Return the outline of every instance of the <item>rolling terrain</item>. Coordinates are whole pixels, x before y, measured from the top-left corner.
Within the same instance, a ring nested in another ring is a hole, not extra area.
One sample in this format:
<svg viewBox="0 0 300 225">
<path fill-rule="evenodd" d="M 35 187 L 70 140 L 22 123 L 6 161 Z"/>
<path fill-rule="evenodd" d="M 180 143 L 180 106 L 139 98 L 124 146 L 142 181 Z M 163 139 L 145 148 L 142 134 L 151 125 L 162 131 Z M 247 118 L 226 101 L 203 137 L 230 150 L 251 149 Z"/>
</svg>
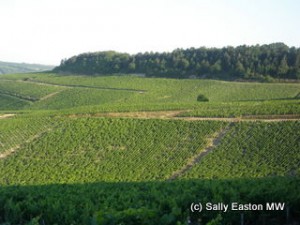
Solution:
<svg viewBox="0 0 300 225">
<path fill-rule="evenodd" d="M 229 82 L 213 80 L 148 78 L 131 75 L 98 77 L 36 73 L 0 75 L 0 224 L 188 224 L 240 224 L 244 212 L 244 224 L 291 224 L 300 220 L 300 200 L 299 188 L 300 164 L 300 83 Z M 192 213 L 189 206 L 194 202 L 220 202 L 229 203 L 233 201 L 247 203 L 285 202 L 289 211 L 232 211 L 225 213 L 218 211 L 204 211 L 200 213 Z M 202 101 L 199 95 L 205 96 L 208 101 Z"/>
<path fill-rule="evenodd" d="M 0 75 L 4 74 L 21 73 L 37 72 L 42 71 L 52 70 L 55 67 L 53 66 L 43 65 L 37 64 L 19 63 L 6 62 L 0 61 Z"/>
</svg>

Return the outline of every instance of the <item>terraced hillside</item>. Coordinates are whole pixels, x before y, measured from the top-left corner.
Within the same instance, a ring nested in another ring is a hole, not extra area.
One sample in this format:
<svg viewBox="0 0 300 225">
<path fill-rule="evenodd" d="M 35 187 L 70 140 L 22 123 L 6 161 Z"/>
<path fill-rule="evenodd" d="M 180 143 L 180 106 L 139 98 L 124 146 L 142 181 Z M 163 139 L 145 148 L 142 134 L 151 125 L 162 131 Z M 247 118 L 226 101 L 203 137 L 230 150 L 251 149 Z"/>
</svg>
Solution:
<svg viewBox="0 0 300 225">
<path fill-rule="evenodd" d="M 0 82 L 0 134 L 0 224 L 171 224 L 241 224 L 241 213 L 244 218 L 244 224 L 290 224 L 300 219 L 300 195 L 298 189 L 300 182 L 300 125 L 299 121 L 300 101 L 297 97 L 300 90 L 300 83 L 246 83 L 205 80 L 187 80 L 143 78 L 132 76 L 109 76 L 105 77 L 65 76 L 50 74 L 1 75 Z M 271 202 L 284 202 L 288 208 L 282 211 L 230 211 L 226 213 L 217 210 L 194 213 L 190 210 L 192 203 L 222 202 L 261 203 Z M 208 98 L 209 102 L 198 102 L 197 97 L 201 94 Z"/>
</svg>

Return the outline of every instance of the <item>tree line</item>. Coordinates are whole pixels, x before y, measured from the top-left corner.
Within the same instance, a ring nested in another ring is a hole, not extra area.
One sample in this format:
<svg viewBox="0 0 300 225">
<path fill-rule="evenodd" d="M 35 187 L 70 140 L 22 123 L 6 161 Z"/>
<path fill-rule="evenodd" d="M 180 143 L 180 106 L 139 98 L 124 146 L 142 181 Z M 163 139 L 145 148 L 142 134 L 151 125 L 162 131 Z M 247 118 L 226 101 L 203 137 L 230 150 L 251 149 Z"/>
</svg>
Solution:
<svg viewBox="0 0 300 225">
<path fill-rule="evenodd" d="M 120 73 L 124 74 L 133 73 L 149 76 L 160 77 L 187 78 L 195 77 L 204 78 L 217 78 L 230 79 L 234 78 L 249 79 L 300 79 L 300 48 L 289 47 L 283 43 L 272 43 L 274 44 L 249 46 L 244 45 L 236 47 L 210 48 L 203 47 L 199 48 L 177 49 L 171 52 L 156 53 L 152 52 L 139 53 L 132 55 L 125 53 L 120 53 L 113 51 L 109 51 L 81 54 L 61 61 L 60 65 L 53 70 L 56 72 L 66 72 L 80 74 L 98 75 L 105 74 L 115 74 Z"/>
</svg>

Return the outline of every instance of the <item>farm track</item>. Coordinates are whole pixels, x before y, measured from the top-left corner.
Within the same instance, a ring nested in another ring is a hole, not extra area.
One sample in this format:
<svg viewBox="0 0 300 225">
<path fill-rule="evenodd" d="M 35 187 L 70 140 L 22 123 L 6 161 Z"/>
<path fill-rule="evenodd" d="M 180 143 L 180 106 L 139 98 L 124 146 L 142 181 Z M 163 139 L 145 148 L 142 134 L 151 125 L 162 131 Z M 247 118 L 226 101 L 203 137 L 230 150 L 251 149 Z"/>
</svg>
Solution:
<svg viewBox="0 0 300 225">
<path fill-rule="evenodd" d="M 98 118 L 96 117 L 115 118 L 129 118 L 152 119 L 172 119 L 176 120 L 197 121 L 214 121 L 235 122 L 245 121 L 254 122 L 258 121 L 267 122 L 291 121 L 296 121 L 300 120 L 300 115 L 297 114 L 293 115 L 258 115 L 238 117 L 234 118 L 218 117 L 180 117 L 181 112 L 182 113 L 190 110 L 177 110 L 175 111 L 161 111 L 127 112 L 111 112 L 107 113 L 85 114 L 76 114 L 68 115 L 69 118 L 82 118 L 93 117 Z"/>
<path fill-rule="evenodd" d="M 175 111 L 157 111 L 131 112 L 112 112 L 106 113 L 86 114 L 77 114 L 69 115 L 68 117 L 72 118 L 98 117 L 117 118 L 136 118 L 147 119 L 145 118 L 154 119 L 167 119 L 174 118 L 178 115 L 183 112 L 185 112 L 188 110 L 179 110 Z"/>
<path fill-rule="evenodd" d="M 16 115 L 14 114 L 2 114 L 4 115 L 0 115 L 0 119 L 4 119 L 13 117 L 14 116 Z"/>
<path fill-rule="evenodd" d="M 3 159 L 4 159 L 13 154 L 24 145 L 29 143 L 35 140 L 40 138 L 41 137 L 45 134 L 52 130 L 53 129 L 49 128 L 29 138 L 24 142 L 13 147 L 1 153 L 0 154 L 0 160 Z"/>
<path fill-rule="evenodd" d="M 52 97 L 60 93 L 61 92 L 63 92 L 61 91 L 63 90 L 51 93 L 39 99 L 39 101 L 42 101 Z"/>
<path fill-rule="evenodd" d="M 14 93 L 5 92 L 1 92 L 1 91 L 0 89 L 0 94 L 3 95 L 9 96 L 15 98 L 20 99 L 24 101 L 26 101 L 30 103 L 33 103 L 38 101 L 42 101 L 47 99 L 59 93 L 64 90 L 51 93 L 43 97 L 39 98 L 33 98 L 27 97 Z"/>
<path fill-rule="evenodd" d="M 199 153 L 193 156 L 192 158 L 188 159 L 187 164 L 185 165 L 180 169 L 176 171 L 169 177 L 168 181 L 171 181 L 176 179 L 181 176 L 188 171 L 195 165 L 200 162 L 203 157 L 204 157 L 216 148 L 220 143 L 223 138 L 234 125 L 233 121 L 232 123 L 228 124 L 225 128 L 218 132 L 213 135 L 213 137 L 209 138 L 208 139 L 208 143 L 204 149 Z"/>
</svg>

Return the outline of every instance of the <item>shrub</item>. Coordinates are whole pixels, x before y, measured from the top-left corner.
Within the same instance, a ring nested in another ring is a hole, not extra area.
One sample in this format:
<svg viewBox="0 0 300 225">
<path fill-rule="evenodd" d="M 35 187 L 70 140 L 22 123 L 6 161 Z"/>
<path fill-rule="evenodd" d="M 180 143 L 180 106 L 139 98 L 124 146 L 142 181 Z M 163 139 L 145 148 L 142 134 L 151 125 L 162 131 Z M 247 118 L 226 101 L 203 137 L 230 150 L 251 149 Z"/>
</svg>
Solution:
<svg viewBox="0 0 300 225">
<path fill-rule="evenodd" d="M 197 101 L 201 102 L 205 102 L 210 100 L 205 96 L 202 94 L 200 94 L 199 96 L 198 94 Z"/>
</svg>

